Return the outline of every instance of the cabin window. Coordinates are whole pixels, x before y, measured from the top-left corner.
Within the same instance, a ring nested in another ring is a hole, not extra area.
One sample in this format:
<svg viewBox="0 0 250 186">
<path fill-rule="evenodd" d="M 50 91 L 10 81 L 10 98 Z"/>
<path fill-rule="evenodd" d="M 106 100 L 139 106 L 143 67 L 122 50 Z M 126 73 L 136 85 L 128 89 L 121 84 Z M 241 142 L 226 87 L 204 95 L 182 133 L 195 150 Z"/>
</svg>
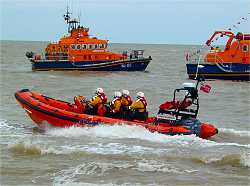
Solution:
<svg viewBox="0 0 250 186">
<path fill-rule="evenodd" d="M 104 44 L 100 44 L 100 48 L 104 48 Z"/>
<path fill-rule="evenodd" d="M 75 49 L 76 47 L 73 43 L 71 46 L 72 49 Z"/>
<path fill-rule="evenodd" d="M 98 47 L 97 43 L 95 46 L 96 50 Z"/>
<path fill-rule="evenodd" d="M 89 49 L 92 49 L 92 45 L 90 43 L 89 45 Z"/>
<path fill-rule="evenodd" d="M 79 50 L 81 49 L 81 45 L 79 43 L 77 46 L 78 51 Z"/>
<path fill-rule="evenodd" d="M 248 52 L 248 45 L 242 45 L 242 51 L 244 52 Z"/>
<path fill-rule="evenodd" d="M 82 49 L 87 49 L 87 45 L 86 44 L 82 44 Z"/>
</svg>

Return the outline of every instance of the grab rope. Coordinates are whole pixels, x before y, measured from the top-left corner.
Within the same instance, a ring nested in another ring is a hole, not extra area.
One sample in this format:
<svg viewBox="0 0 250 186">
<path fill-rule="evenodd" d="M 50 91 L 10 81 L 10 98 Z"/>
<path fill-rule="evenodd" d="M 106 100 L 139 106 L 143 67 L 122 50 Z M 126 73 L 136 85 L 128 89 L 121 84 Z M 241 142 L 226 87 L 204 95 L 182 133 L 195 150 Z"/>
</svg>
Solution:
<svg viewBox="0 0 250 186">
<path fill-rule="evenodd" d="M 224 72 L 233 72 L 232 69 L 232 64 L 230 64 L 230 70 L 226 70 L 225 68 L 229 67 L 227 66 L 223 66 L 225 65 L 218 63 L 214 63 L 216 64 L 218 68 Z"/>
<path fill-rule="evenodd" d="M 72 62 L 72 65 L 75 67 L 98 67 L 104 65 L 108 65 L 115 64 L 120 62 L 124 62 L 122 61 L 118 60 L 120 61 L 103 62 L 103 63 L 96 64 L 92 64 L 80 65 L 75 64 L 80 62 Z"/>
</svg>

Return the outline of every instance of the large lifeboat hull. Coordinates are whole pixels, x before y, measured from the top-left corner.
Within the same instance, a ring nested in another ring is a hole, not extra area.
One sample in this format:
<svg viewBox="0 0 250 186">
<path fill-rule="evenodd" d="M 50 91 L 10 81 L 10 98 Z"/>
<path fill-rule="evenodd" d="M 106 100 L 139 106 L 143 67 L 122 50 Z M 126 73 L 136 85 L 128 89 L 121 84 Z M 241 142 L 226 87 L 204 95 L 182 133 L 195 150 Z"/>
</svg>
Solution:
<svg viewBox="0 0 250 186">
<path fill-rule="evenodd" d="M 209 64 L 205 63 L 203 64 L 199 64 L 203 66 L 203 68 L 199 68 L 197 73 L 197 68 L 198 64 L 194 64 L 189 63 L 191 64 L 186 64 L 187 69 L 187 73 L 190 79 L 194 79 L 197 77 L 201 77 L 207 79 L 216 79 L 231 80 L 250 81 L 250 64 L 230 63 L 213 63 Z"/>
<path fill-rule="evenodd" d="M 68 102 L 62 101 L 47 97 L 38 93 L 26 89 L 14 93 L 17 100 L 33 121 L 37 124 L 39 128 L 52 127 L 69 127 L 73 126 L 82 127 L 93 127 L 100 124 L 105 125 L 109 125 L 122 124 L 143 126 L 152 132 L 158 132 L 163 134 L 174 135 L 178 134 L 189 135 L 194 134 L 200 137 L 205 139 L 210 137 L 218 133 L 218 131 L 213 125 L 206 123 L 202 123 L 195 119 L 186 120 L 182 122 L 173 124 L 173 123 L 165 121 L 161 121 L 156 123 L 156 117 L 150 117 L 147 121 L 143 121 L 133 120 L 131 121 L 106 117 L 84 114 L 77 112 L 77 106 Z"/>
<path fill-rule="evenodd" d="M 113 61 L 84 61 L 80 61 L 76 62 L 65 60 L 37 60 L 31 59 L 32 65 L 32 70 L 38 71 L 59 70 L 71 70 L 92 71 L 144 71 L 147 67 L 149 63 L 151 60 L 150 56 L 149 58 L 134 59 Z"/>
</svg>

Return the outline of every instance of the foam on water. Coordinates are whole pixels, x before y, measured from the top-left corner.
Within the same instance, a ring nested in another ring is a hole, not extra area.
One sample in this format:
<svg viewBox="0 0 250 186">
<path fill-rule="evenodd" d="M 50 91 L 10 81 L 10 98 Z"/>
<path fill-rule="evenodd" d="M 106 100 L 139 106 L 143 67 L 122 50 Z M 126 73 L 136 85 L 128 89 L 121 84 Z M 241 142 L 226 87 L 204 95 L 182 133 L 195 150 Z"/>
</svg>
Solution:
<svg viewBox="0 0 250 186">
<path fill-rule="evenodd" d="M 130 185 L 137 186 L 158 186 L 158 184 L 146 184 L 132 183 L 128 183 L 118 184 L 110 182 L 111 183 L 86 183 L 72 182 L 70 181 L 66 183 L 54 183 L 55 186 L 132 186 Z"/>
<path fill-rule="evenodd" d="M 173 145 L 188 146 L 193 144 L 194 145 L 203 146 L 205 143 L 205 146 L 214 144 L 215 142 L 199 138 L 194 135 L 179 135 L 171 136 L 158 133 L 157 132 L 153 133 L 144 128 L 145 127 L 137 126 L 121 125 L 107 126 L 101 125 L 103 126 L 98 126 L 91 128 L 82 128 L 74 127 L 58 129 L 52 129 L 48 131 L 47 130 L 47 134 L 54 136 L 68 137 L 71 138 L 79 137 L 83 136 L 94 137 L 98 137 L 114 139 L 121 139 L 125 138 L 132 139 L 138 139 L 143 140 L 160 143 L 166 143 L 169 145 Z"/>
<path fill-rule="evenodd" d="M 185 169 L 176 167 L 173 165 L 169 164 L 166 162 L 154 160 L 141 160 L 139 161 L 134 162 L 118 161 L 113 161 L 112 163 L 100 162 L 92 162 L 82 163 L 82 164 L 75 167 L 73 167 L 57 172 L 54 178 L 54 184 L 60 184 L 65 185 L 71 183 L 77 183 L 77 178 L 81 176 L 79 175 L 89 176 L 94 175 L 98 177 L 99 176 L 107 175 L 108 174 L 113 173 L 114 170 L 129 169 L 135 170 L 141 172 L 158 172 L 167 173 L 182 174 L 184 173 L 189 174 L 195 172 L 197 172 L 197 170 L 191 169 Z"/>
<path fill-rule="evenodd" d="M 219 156 L 215 155 L 212 157 L 206 157 L 198 158 L 198 161 L 201 161 L 202 163 L 209 164 L 228 165 L 237 166 L 250 167 L 250 153 L 249 151 L 245 151 L 237 154 L 227 154 L 221 155 Z"/>
<path fill-rule="evenodd" d="M 16 121 L 1 119 L 0 120 L 0 130 L 1 134 L 8 132 L 9 135 L 16 134 L 18 133 L 19 134 L 30 133 L 30 131 L 31 127 L 28 127 L 24 125 L 26 124 Z"/>
<path fill-rule="evenodd" d="M 0 119 L 0 128 L 1 132 L 3 130 L 8 130 L 15 129 L 15 127 L 11 125 L 6 121 L 8 120 Z"/>
<path fill-rule="evenodd" d="M 31 132 L 29 131 L 24 129 L 26 128 L 19 123 L 12 123 L 7 120 L 1 119 L 0 120 L 0 135 L 1 139 L 0 143 L 3 144 L 8 144 L 12 142 L 12 139 L 23 138 Z"/>
<path fill-rule="evenodd" d="M 223 143 L 202 139 L 194 135 L 179 135 L 171 136 L 158 133 L 157 132 L 153 133 L 149 131 L 143 127 L 139 126 L 119 125 L 109 126 L 102 125 L 91 128 L 77 128 L 79 127 L 62 128 L 58 129 L 58 128 L 47 131 L 47 135 L 65 137 L 71 138 L 75 138 L 83 136 L 94 137 L 98 137 L 114 139 L 121 139 L 125 138 L 132 139 L 138 139 L 153 142 L 160 143 L 164 143 L 169 146 L 190 147 L 203 148 L 201 147 L 224 146 L 234 146 L 241 147 L 250 148 L 249 144 L 227 143 L 223 142 Z"/>
<path fill-rule="evenodd" d="M 240 131 L 233 129 L 223 128 L 221 128 L 219 129 L 220 133 L 226 133 L 231 134 L 235 136 L 246 137 L 250 137 L 250 131 Z"/>
<path fill-rule="evenodd" d="M 12 153 L 16 154 L 29 155 L 40 155 L 42 154 L 42 150 L 39 146 L 26 143 L 17 143 L 19 144 L 15 144 L 9 145 L 9 149 Z"/>
<path fill-rule="evenodd" d="M 153 160 L 143 160 L 138 162 L 136 167 L 134 169 L 144 172 L 156 172 L 171 173 L 180 174 L 184 173 L 188 173 L 197 172 L 197 170 L 191 169 L 193 170 L 189 169 L 190 170 L 182 169 L 178 168 L 165 162 Z"/>
<path fill-rule="evenodd" d="M 242 155 L 241 153 L 240 162 L 243 166 L 250 167 L 250 151 L 246 151 L 248 152 L 244 152 Z"/>
<path fill-rule="evenodd" d="M 34 155 L 39 155 L 54 154 L 58 155 L 63 154 L 63 155 L 77 153 L 101 154 L 104 155 L 109 154 L 107 155 L 125 154 L 123 153 L 130 154 L 150 153 L 159 154 L 164 150 L 151 148 L 149 147 L 145 147 L 138 145 L 129 145 L 118 143 L 105 143 L 107 144 L 100 143 L 96 143 L 80 145 L 66 145 L 54 146 L 51 144 L 45 144 L 38 142 L 27 140 L 23 141 L 12 144 L 9 144 L 8 147 L 9 151 L 15 154 Z"/>
</svg>

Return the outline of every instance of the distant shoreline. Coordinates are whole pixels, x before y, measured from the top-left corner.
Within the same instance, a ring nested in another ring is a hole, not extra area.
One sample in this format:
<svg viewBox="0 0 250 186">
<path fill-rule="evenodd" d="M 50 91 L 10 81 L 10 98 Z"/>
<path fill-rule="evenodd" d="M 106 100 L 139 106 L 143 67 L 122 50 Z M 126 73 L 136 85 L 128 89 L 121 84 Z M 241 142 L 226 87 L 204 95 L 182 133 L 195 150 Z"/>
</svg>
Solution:
<svg viewBox="0 0 250 186">
<path fill-rule="evenodd" d="M 179 44 L 175 43 L 177 44 L 171 43 L 126 43 L 112 42 L 108 43 L 111 44 L 115 44 L 128 45 L 132 44 L 130 45 L 175 45 L 179 46 L 177 45 L 192 46 L 201 46 L 204 44 Z M 29 42 L 33 43 L 35 42 L 48 43 L 52 41 L 38 41 L 22 40 L 0 40 L 0 42 Z"/>
</svg>

